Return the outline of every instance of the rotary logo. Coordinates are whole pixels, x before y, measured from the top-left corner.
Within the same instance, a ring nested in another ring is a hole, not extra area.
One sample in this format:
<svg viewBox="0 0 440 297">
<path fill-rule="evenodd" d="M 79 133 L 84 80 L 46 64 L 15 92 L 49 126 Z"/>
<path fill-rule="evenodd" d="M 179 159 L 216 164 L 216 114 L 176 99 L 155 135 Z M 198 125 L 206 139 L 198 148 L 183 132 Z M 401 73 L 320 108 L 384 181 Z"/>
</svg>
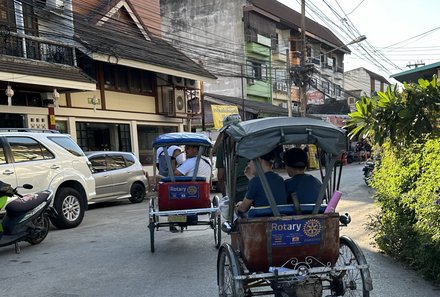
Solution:
<svg viewBox="0 0 440 297">
<path fill-rule="evenodd" d="M 315 237 L 320 234 L 321 228 L 321 224 L 318 220 L 314 219 L 309 219 L 304 225 L 304 234 L 308 237 Z"/>
<path fill-rule="evenodd" d="M 195 195 L 197 192 L 197 187 L 195 186 L 188 186 L 187 191 L 188 194 L 191 195 Z"/>
</svg>

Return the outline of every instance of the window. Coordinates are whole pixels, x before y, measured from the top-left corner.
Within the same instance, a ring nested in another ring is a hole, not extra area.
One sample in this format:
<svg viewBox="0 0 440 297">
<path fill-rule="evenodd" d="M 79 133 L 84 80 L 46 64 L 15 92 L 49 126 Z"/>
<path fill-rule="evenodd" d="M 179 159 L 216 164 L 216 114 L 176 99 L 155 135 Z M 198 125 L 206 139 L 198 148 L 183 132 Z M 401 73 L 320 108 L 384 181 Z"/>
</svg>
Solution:
<svg viewBox="0 0 440 297">
<path fill-rule="evenodd" d="M 375 82 L 374 86 L 374 90 L 372 90 L 378 92 L 381 91 L 381 82 L 378 80 L 373 81 Z"/>
<path fill-rule="evenodd" d="M 177 127 L 168 127 L 148 126 L 144 126 L 138 125 L 137 128 L 138 133 L 139 155 L 139 160 L 142 165 L 150 165 L 155 164 L 155 158 L 153 155 L 153 149 L 152 144 L 155 138 L 160 135 L 164 133 L 177 132 Z"/>
<path fill-rule="evenodd" d="M 89 158 L 90 163 L 91 162 L 93 173 L 103 172 L 107 171 L 107 167 L 105 154 L 101 156 L 97 156 Z"/>
<path fill-rule="evenodd" d="M 127 167 L 132 166 L 134 163 L 135 165 L 135 160 L 133 155 L 124 155 L 124 157 Z"/>
<path fill-rule="evenodd" d="M 0 142 L 0 165 L 2 164 L 6 164 L 6 158 L 3 147 Z"/>
<path fill-rule="evenodd" d="M 110 172 L 110 170 L 115 170 L 122 169 L 126 167 L 124 159 L 121 155 L 111 155 L 107 156 L 107 168 Z"/>
<path fill-rule="evenodd" d="M 115 84 L 114 69 L 111 64 L 104 64 L 103 68 L 104 76 L 104 88 L 112 90 L 115 89 Z"/>
<path fill-rule="evenodd" d="M 35 140 L 31 138 L 27 137 L 7 137 L 7 140 L 10 146 L 13 158 L 15 162 L 23 162 L 50 159 L 54 158 L 54 155 L 45 147 Z"/>
<path fill-rule="evenodd" d="M 53 141 L 55 143 L 69 152 L 76 156 L 84 156 L 84 152 L 82 150 L 71 138 L 67 137 L 49 137 L 49 140 Z"/>
<path fill-rule="evenodd" d="M 150 95 L 154 94 L 155 78 L 156 80 L 154 73 L 148 71 L 126 67 L 125 66 L 113 65 L 104 62 L 102 69 L 103 69 L 104 85 L 105 89 L 121 91 L 122 92 L 127 92 L 137 94 L 145 94 Z M 86 67 L 86 65 L 81 64 L 81 67 Z"/>
<path fill-rule="evenodd" d="M 14 0 L 0 0 L 0 24 L 7 24 L 11 28 L 15 28 Z"/>
</svg>

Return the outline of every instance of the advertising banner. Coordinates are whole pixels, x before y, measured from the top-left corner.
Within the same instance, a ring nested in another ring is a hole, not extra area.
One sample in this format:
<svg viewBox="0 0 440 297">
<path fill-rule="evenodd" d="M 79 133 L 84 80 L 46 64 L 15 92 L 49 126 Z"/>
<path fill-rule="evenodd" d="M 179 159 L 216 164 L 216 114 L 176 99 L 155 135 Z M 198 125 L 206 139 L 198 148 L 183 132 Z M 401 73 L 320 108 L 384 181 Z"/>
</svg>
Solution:
<svg viewBox="0 0 440 297">
<path fill-rule="evenodd" d="M 214 129 L 218 129 L 222 128 L 223 124 L 223 118 L 227 116 L 233 114 L 238 114 L 238 108 L 237 106 L 223 105 L 211 105 L 212 115 L 213 115 Z"/>
</svg>

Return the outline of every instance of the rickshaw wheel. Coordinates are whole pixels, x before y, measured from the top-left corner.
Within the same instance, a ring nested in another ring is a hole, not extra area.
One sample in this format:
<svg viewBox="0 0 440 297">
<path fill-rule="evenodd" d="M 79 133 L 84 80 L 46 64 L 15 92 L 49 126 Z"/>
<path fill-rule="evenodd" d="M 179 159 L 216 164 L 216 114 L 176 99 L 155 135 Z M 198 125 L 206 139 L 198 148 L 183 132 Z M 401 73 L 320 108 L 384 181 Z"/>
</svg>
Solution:
<svg viewBox="0 0 440 297">
<path fill-rule="evenodd" d="M 372 288 L 370 273 L 368 268 L 363 268 L 363 269 L 343 271 L 334 281 L 332 292 L 338 294 L 335 296 L 357 296 L 368 297 L 370 296 L 369 292 Z M 365 257 L 358 245 L 350 238 L 346 236 L 341 236 L 340 239 L 339 256 L 335 266 L 349 266 L 358 264 L 361 265 L 367 264 Z"/>
<path fill-rule="evenodd" d="M 242 282 L 239 280 L 233 279 L 240 275 L 240 271 L 238 261 L 236 256 L 230 244 L 224 243 L 219 250 L 217 262 L 217 279 L 220 297 L 244 297 L 244 292 Z"/>
<path fill-rule="evenodd" d="M 156 221 L 159 219 L 154 215 L 150 213 L 155 210 L 155 199 L 153 198 L 152 197 L 149 201 L 149 223 L 148 227 L 150 231 L 150 248 L 152 253 L 156 252 L 155 251 L 154 240 L 154 234 L 156 226 Z"/>
<path fill-rule="evenodd" d="M 214 233 L 215 247 L 218 249 L 220 247 L 221 243 L 221 215 L 217 212 L 211 214 L 212 225 L 213 227 Z M 212 202 L 213 206 L 214 207 L 219 207 L 219 198 L 216 196 L 215 195 Z"/>
</svg>

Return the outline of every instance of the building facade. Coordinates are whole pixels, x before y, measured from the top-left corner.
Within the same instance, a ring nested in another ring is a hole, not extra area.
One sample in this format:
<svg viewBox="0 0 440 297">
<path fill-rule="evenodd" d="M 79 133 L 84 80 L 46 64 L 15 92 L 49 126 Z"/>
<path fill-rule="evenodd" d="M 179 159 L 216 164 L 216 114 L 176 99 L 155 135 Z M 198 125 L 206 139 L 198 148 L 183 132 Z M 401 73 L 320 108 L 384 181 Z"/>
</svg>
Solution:
<svg viewBox="0 0 440 297">
<path fill-rule="evenodd" d="M 73 1 L 69 0 L 27 1 L 0 0 L 0 64 L 0 89 L 13 91 L 0 96 L 0 127 L 55 128 L 72 136 L 84 150 L 117 150 L 134 152 L 144 165 L 153 165 L 152 141 L 160 133 L 191 130 L 188 119 L 194 110 L 198 109 L 201 95 L 200 81 L 215 81 L 215 76 L 161 39 L 159 5 L 159 0 L 137 1 Z"/>
<path fill-rule="evenodd" d="M 189 56 L 200 60 L 207 69 L 219 78 L 215 83 L 204 84 L 204 92 L 272 104 L 286 108 L 288 100 L 292 101 L 293 112 L 299 112 L 299 92 L 294 80 L 295 72 L 299 71 L 301 54 L 301 36 L 300 32 L 301 14 L 274 0 L 241 0 L 237 1 L 217 0 L 183 0 L 179 1 L 161 0 L 162 35 L 175 46 L 183 51 Z M 307 18 L 306 23 L 306 62 L 312 69 L 308 78 L 310 87 L 307 92 L 308 102 L 323 104 L 325 98 L 343 99 L 343 56 L 350 51 L 330 30 Z"/>
</svg>

